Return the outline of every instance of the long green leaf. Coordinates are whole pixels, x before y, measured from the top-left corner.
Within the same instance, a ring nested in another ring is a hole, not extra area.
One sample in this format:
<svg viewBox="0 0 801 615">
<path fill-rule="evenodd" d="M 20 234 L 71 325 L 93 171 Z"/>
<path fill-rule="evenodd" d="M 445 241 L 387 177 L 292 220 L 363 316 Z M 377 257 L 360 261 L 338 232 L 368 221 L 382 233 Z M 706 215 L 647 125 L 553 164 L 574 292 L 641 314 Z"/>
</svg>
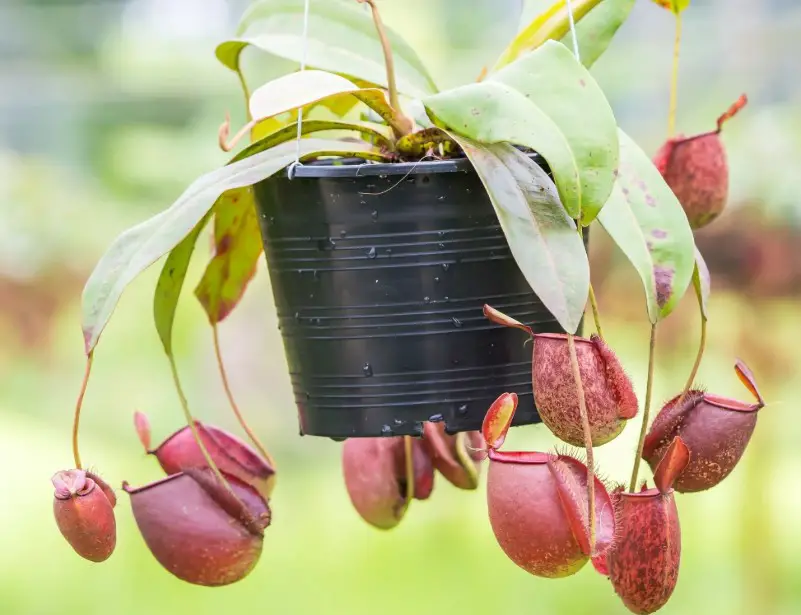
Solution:
<svg viewBox="0 0 801 615">
<path fill-rule="evenodd" d="M 124 290 L 137 276 L 181 242 L 208 212 L 220 196 L 226 191 L 252 185 L 269 177 L 295 160 L 296 143 L 282 143 L 271 149 L 232 163 L 204 175 L 194 181 L 170 207 L 118 236 L 98 263 L 85 285 L 82 297 L 82 326 L 87 354 L 94 349 Z M 300 141 L 301 159 L 326 155 L 355 156 L 378 160 L 384 159 L 366 144 L 340 142 L 309 138 Z"/>
<path fill-rule="evenodd" d="M 695 268 L 695 243 L 686 215 L 677 199 L 647 155 L 627 134 L 620 130 L 620 167 L 614 191 L 599 215 L 599 221 L 636 269 L 644 284 L 648 315 L 651 322 L 655 323 L 669 315 L 688 288 Z"/>
<path fill-rule="evenodd" d="M 600 4 L 594 7 L 581 21 L 576 24 L 576 28 L 581 62 L 585 67 L 590 68 L 604 53 L 619 29 L 628 18 L 636 0 L 603 0 Z M 572 37 L 569 31 L 560 41 L 572 51 L 573 47 Z"/>
<path fill-rule="evenodd" d="M 235 307 L 243 295 L 248 284 L 255 273 L 259 258 L 263 250 L 252 187 L 246 187 L 224 193 L 215 207 L 214 229 L 215 252 L 195 290 L 195 295 L 205 310 L 212 325 L 222 321 Z"/>
<path fill-rule="evenodd" d="M 589 291 L 589 265 L 586 251 L 573 221 L 567 215 L 560 203 L 555 185 L 540 167 L 512 146 L 507 144 L 485 145 L 449 132 L 460 145 L 476 170 L 490 198 L 511 251 L 519 267 L 532 289 L 566 332 L 575 333 L 583 315 Z"/>
<path fill-rule="evenodd" d="M 580 175 L 575 156 L 563 134 L 552 120 L 536 103 L 514 88 L 499 82 L 486 81 L 467 85 L 426 98 L 423 102 L 437 120 L 459 134 L 484 144 L 510 143 L 535 149 L 547 162 L 553 173 L 561 200 L 570 215 L 574 217 L 578 215 L 581 199 Z"/>
<path fill-rule="evenodd" d="M 263 85 L 253 92 L 249 101 L 249 111 L 254 120 L 263 120 L 290 111 L 320 102 L 327 99 L 340 98 L 344 95 L 351 95 L 371 108 L 392 126 L 397 120 L 398 114 L 389 104 L 383 91 L 376 88 L 362 88 L 342 76 L 324 71 L 308 70 L 285 75 Z"/>
<path fill-rule="evenodd" d="M 312 0 L 310 4 L 306 56 L 307 66 L 342 74 L 387 87 L 386 73 L 383 53 L 370 12 L 364 10 L 353 0 Z M 249 44 L 270 54 L 300 63 L 304 50 L 303 27 L 304 0 L 259 0 L 251 5 L 242 18 L 236 38 L 222 43 L 216 49 L 217 58 L 228 68 L 240 73 L 240 54 Z M 403 94 L 416 98 L 438 91 L 435 83 L 414 50 L 400 35 L 387 27 L 388 37 L 392 48 L 398 87 Z"/>
<path fill-rule="evenodd" d="M 573 218 L 578 218 L 580 211 L 583 224 L 588 224 L 597 214 L 611 192 L 619 156 L 618 138 L 614 116 L 602 92 L 590 75 L 560 43 L 551 41 L 482 82 L 468 85 L 425 98 L 423 102 L 430 112 L 442 123 L 459 134 L 486 144 L 505 142 L 532 148 L 544 157 L 551 169 L 564 207 Z"/>
<path fill-rule="evenodd" d="M 383 132 L 384 125 L 372 125 L 366 122 L 350 122 L 327 120 L 304 120 L 301 125 L 301 136 L 313 133 L 331 130 L 353 130 L 374 141 L 378 145 L 382 146 L 389 150 L 391 149 L 391 143 L 387 133 Z M 276 145 L 295 138 L 297 134 L 297 125 L 293 124 L 281 128 L 255 141 L 244 148 L 234 156 L 233 161 L 237 161 L 274 147 Z"/>
<path fill-rule="evenodd" d="M 558 40 L 564 37 L 569 30 L 569 17 L 566 0 L 556 0 L 550 7 L 538 15 L 526 26 L 521 30 L 502 53 L 491 70 L 496 71 L 513 62 L 529 52 L 538 48 L 548 40 Z M 588 12 L 605 0 L 573 0 L 571 6 L 575 22 L 579 23 Z"/>
<path fill-rule="evenodd" d="M 177 305 L 197 238 L 207 223 L 211 213 L 207 213 L 195 226 L 191 232 L 173 248 L 166 259 L 155 290 L 153 307 L 155 324 L 166 354 L 172 357 L 172 332 Z"/>
<path fill-rule="evenodd" d="M 613 111 L 600 87 L 586 68 L 581 65 L 567 48 L 555 41 L 548 41 L 538 49 L 490 76 L 489 80 L 502 82 L 518 90 L 537 104 L 554 122 L 564 135 L 574 154 L 581 179 L 581 221 L 586 226 L 596 217 L 611 193 L 614 180 L 614 173 L 619 161 L 619 147 L 616 122 Z"/>
</svg>

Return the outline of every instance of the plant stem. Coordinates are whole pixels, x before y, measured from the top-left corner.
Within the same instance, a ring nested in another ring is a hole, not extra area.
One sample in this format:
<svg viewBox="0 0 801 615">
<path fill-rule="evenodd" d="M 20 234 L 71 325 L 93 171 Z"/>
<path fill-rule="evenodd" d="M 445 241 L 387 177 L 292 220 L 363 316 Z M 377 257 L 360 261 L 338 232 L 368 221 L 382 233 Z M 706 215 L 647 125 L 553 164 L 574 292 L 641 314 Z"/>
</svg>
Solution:
<svg viewBox="0 0 801 615">
<path fill-rule="evenodd" d="M 596 296 L 592 284 L 589 284 L 589 298 L 591 305 L 594 321 L 597 333 L 602 340 L 604 337 L 600 321 L 599 311 Z"/>
<path fill-rule="evenodd" d="M 389 103 L 397 115 L 397 122 L 391 124 L 397 138 L 410 133 L 413 127 L 412 122 L 402 114 L 398 93 L 395 74 L 393 54 L 389 40 L 375 0 L 356 0 L 361 3 L 366 3 L 370 6 L 374 23 L 380 40 L 385 61 L 389 99 Z"/>
<path fill-rule="evenodd" d="M 654 322 L 651 327 L 649 350 L 648 372 L 646 388 L 646 393 L 643 412 L 643 419 L 629 488 L 629 492 L 634 493 L 636 486 L 640 462 L 642 454 L 649 421 L 649 415 L 653 384 L 655 356 L 656 334 L 657 326 Z"/>
<path fill-rule="evenodd" d="M 682 23 L 681 13 L 675 13 L 675 19 L 676 23 L 673 54 L 671 79 L 670 88 L 670 98 L 668 120 L 668 138 L 672 138 L 675 131 L 675 122 L 677 106 L 678 72 Z"/>
<path fill-rule="evenodd" d="M 604 338 L 600 320 L 600 316 L 597 301 L 592 284 L 590 282 L 589 287 L 589 299 L 591 306 L 596 330 L 599 337 Z M 581 223 L 581 212 L 579 211 L 578 220 L 576 220 L 578 234 L 583 244 L 584 238 L 583 226 Z"/>
<path fill-rule="evenodd" d="M 172 353 L 168 353 L 168 358 L 172 376 L 179 398 L 180 404 L 186 421 L 206 463 L 215 476 L 234 499 L 241 504 L 243 510 L 249 510 L 233 490 L 229 483 L 222 474 L 217 465 L 209 453 L 202 440 L 196 426 L 195 421 L 189 409 L 187 400 L 180 381 L 175 360 Z"/>
<path fill-rule="evenodd" d="M 404 446 L 405 468 L 407 482 L 406 487 L 406 507 L 408 508 L 414 496 L 415 484 L 412 443 L 411 436 L 404 436 Z"/>
<path fill-rule="evenodd" d="M 80 417 L 83 401 L 87 387 L 93 361 L 93 351 L 90 351 L 87 356 L 85 370 L 81 386 L 77 400 L 74 412 L 72 435 L 72 445 L 75 468 L 79 470 L 82 469 L 82 465 L 79 450 L 79 440 L 78 442 Z"/>
<path fill-rule="evenodd" d="M 577 356 L 574 337 L 571 333 L 567 337 L 571 364 L 579 401 L 579 410 L 582 423 L 587 459 L 587 480 L 588 514 L 590 554 L 595 550 L 595 516 L 594 483 L 595 478 L 593 446 L 583 386 Z"/>
<path fill-rule="evenodd" d="M 679 407 L 685 397 L 691 388 L 699 370 L 705 350 L 707 331 L 707 320 L 702 314 L 701 323 L 701 330 L 699 347 L 695 362 L 681 395 L 675 407 Z"/>
<path fill-rule="evenodd" d="M 227 376 L 222 357 L 219 341 L 218 328 L 216 324 L 212 326 L 214 351 L 224 390 L 232 410 L 240 425 L 247 435 L 253 445 L 266 461 L 274 468 L 274 461 L 259 440 L 246 421 L 234 399 Z"/>
</svg>

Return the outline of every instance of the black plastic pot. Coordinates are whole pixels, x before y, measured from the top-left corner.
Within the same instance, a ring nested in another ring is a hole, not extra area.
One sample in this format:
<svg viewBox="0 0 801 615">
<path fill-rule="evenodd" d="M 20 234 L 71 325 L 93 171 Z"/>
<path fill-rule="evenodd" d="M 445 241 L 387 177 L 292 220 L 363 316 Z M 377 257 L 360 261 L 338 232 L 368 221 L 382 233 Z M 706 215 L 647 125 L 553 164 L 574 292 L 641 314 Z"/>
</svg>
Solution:
<svg viewBox="0 0 801 615">
<path fill-rule="evenodd" d="M 540 422 L 533 401 L 531 378 L 531 346 L 521 332 L 492 324 L 482 316 L 485 302 L 541 332 L 563 331 L 530 288 L 515 263 L 483 186 L 467 159 L 406 164 L 309 163 L 296 167 L 292 180 L 285 172 L 254 186 L 264 247 L 302 434 L 339 438 L 422 434 L 423 421 L 445 421 L 448 432 L 479 430 L 487 408 L 500 393 L 514 390 L 520 398 L 515 425 Z"/>
</svg>

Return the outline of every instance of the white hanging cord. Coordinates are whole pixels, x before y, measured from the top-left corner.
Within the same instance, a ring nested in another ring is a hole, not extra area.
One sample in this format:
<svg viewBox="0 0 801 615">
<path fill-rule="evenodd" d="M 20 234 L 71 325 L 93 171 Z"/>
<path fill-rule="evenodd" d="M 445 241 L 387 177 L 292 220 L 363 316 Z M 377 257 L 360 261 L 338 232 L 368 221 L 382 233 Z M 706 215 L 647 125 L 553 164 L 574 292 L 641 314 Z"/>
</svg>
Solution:
<svg viewBox="0 0 801 615">
<path fill-rule="evenodd" d="M 296 155 L 295 160 L 288 168 L 287 173 L 289 180 L 294 178 L 296 166 L 303 166 L 300 161 L 301 151 L 302 126 L 303 118 L 303 109 L 301 106 L 298 110 L 296 142 Z M 305 0 L 303 24 L 302 45 L 302 50 L 300 66 L 300 71 L 306 70 L 306 61 L 308 42 L 308 31 L 310 7 L 310 0 Z"/>
<path fill-rule="evenodd" d="M 571 2 L 571 0 L 566 0 L 566 5 L 568 13 L 570 30 L 573 44 L 573 49 L 576 60 L 580 62 L 580 55 L 577 35 L 576 30 L 574 17 Z"/>
</svg>

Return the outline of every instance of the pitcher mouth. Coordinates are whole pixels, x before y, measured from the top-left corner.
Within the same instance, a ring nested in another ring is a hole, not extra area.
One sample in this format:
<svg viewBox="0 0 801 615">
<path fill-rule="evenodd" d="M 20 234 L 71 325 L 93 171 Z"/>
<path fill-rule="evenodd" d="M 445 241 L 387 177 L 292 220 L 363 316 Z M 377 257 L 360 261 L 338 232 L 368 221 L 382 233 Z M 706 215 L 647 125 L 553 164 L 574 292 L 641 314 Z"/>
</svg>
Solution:
<svg viewBox="0 0 801 615">
<path fill-rule="evenodd" d="M 491 461 L 510 464 L 527 465 L 541 465 L 546 464 L 556 459 L 557 455 L 539 452 L 521 451 L 516 451 L 506 452 L 493 449 L 489 449 L 488 456 Z"/>
<path fill-rule="evenodd" d="M 562 340 L 566 341 L 568 337 L 568 333 L 535 333 L 534 335 L 535 339 L 540 338 L 545 338 Z M 576 343 L 581 343 L 590 344 L 593 342 L 591 340 L 577 335 L 573 335 L 574 339 Z"/>
<path fill-rule="evenodd" d="M 712 394 L 705 394 L 703 400 L 712 405 L 723 409 L 741 412 L 755 412 L 761 408 L 760 404 L 749 404 L 736 400 Z"/>
</svg>

